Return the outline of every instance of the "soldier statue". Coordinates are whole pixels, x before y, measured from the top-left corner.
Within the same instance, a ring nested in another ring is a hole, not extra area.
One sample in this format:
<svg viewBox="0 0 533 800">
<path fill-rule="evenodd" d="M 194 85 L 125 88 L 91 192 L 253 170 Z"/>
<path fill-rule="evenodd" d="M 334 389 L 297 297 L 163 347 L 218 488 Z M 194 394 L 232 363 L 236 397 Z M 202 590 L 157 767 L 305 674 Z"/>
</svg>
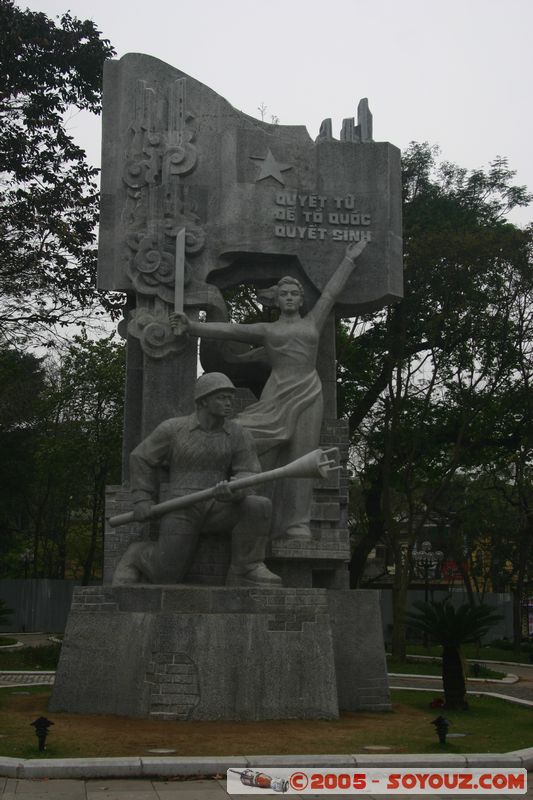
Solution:
<svg viewBox="0 0 533 800">
<path fill-rule="evenodd" d="M 138 583 L 173 584 L 182 583 L 197 552 L 200 534 L 231 532 L 231 561 L 226 580 L 227 586 L 281 586 L 281 579 L 267 568 L 264 561 L 271 518 L 271 503 L 269 499 L 256 495 L 250 490 L 232 490 L 231 479 L 261 472 L 252 435 L 232 418 L 235 388 L 229 378 L 222 373 L 212 372 L 200 376 L 195 387 L 196 410 L 192 415 L 165 420 L 132 451 L 130 458 L 130 481 L 136 522 L 148 521 L 158 493 L 160 468 L 168 468 L 168 484 L 159 500 L 184 496 L 216 485 L 214 498 L 166 514 L 161 520 L 157 541 L 141 541 L 131 544 L 117 566 L 113 580 L 114 585 Z"/>
</svg>

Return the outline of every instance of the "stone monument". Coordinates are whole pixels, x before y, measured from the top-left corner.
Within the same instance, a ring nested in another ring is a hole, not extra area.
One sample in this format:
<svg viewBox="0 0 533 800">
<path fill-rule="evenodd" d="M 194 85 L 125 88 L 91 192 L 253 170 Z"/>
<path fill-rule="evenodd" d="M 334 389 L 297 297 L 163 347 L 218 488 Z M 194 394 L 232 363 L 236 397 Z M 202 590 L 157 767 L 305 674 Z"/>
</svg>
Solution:
<svg viewBox="0 0 533 800">
<path fill-rule="evenodd" d="M 345 465 L 348 445 L 346 423 L 336 418 L 335 319 L 379 308 L 402 295 L 400 155 L 395 146 L 372 140 L 372 119 L 366 99 L 359 103 L 357 119 L 344 119 L 339 140 L 333 138 L 331 120 L 325 120 L 314 143 L 303 126 L 274 125 L 248 117 L 200 82 L 152 57 L 132 54 L 106 64 L 104 77 L 103 155 L 99 263 L 99 287 L 127 293 L 127 307 L 120 328 L 127 341 L 123 485 L 108 488 L 107 519 L 132 508 L 129 455 L 161 425 L 193 414 L 199 337 L 202 369 L 222 373 L 237 387 L 235 423 L 253 440 L 262 471 L 285 464 L 317 447 L 338 447 Z M 196 543 L 186 570 L 136 573 L 134 581 L 112 580 L 118 564 L 128 564 L 127 552 L 160 543 L 163 527 L 138 514 L 134 522 L 106 530 L 104 586 L 76 590 L 52 698 L 52 709 L 173 719 L 335 718 L 340 711 L 390 707 L 377 592 L 348 590 L 347 471 L 332 471 L 325 480 L 293 477 L 256 489 L 264 509 L 268 507 L 267 542 L 259 557 L 264 581 L 226 580 L 235 574 L 231 533 L 212 535 L 208 524 L 195 528 Z M 244 325 L 229 322 L 223 291 L 244 284 L 252 286 L 262 301 L 280 306 L 279 322 Z M 162 500 L 170 480 L 163 457 L 152 464 Z"/>
</svg>

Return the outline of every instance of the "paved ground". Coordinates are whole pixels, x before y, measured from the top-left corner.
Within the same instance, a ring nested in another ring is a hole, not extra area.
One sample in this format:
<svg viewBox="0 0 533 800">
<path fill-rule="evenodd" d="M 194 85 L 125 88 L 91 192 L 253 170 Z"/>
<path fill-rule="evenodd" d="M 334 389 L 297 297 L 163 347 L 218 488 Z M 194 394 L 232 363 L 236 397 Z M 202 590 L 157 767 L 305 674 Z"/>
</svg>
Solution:
<svg viewBox="0 0 533 800">
<path fill-rule="evenodd" d="M 163 781 L 112 779 L 98 780 L 17 780 L 0 778 L 0 800 L 228 800 L 229 795 L 225 792 L 225 781 L 206 780 L 188 781 Z M 533 798 L 533 774 L 530 772 L 527 795 L 489 795 L 493 798 L 522 797 Z M 358 793 L 359 796 L 392 800 L 399 797 L 403 800 L 417 795 L 375 795 Z M 354 797 L 354 795 L 331 795 L 300 795 L 305 800 L 313 800 L 320 798 Z M 436 800 L 448 800 L 455 795 L 431 795 Z M 255 795 L 232 795 L 236 800 L 259 797 Z M 460 795 L 461 798 L 476 797 L 478 799 L 489 796 L 477 795 Z"/>
<path fill-rule="evenodd" d="M 32 685 L 50 685 L 54 683 L 55 675 L 55 671 L 46 672 L 40 671 L 36 672 L 14 671 L 0 671 L 0 687 Z"/>
<path fill-rule="evenodd" d="M 154 781 L 138 779 L 72 780 L 28 780 L 0 779 L 0 800 L 84 800 L 156 800 L 208 800 L 227 800 L 228 796 L 221 781 Z"/>
</svg>

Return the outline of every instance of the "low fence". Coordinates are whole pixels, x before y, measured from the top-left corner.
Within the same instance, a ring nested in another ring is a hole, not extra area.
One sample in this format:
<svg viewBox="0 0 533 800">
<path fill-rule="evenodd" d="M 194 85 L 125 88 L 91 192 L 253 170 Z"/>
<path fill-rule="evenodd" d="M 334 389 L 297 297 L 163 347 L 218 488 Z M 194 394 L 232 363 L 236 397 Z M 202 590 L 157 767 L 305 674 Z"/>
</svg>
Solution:
<svg viewBox="0 0 533 800">
<path fill-rule="evenodd" d="M 0 597 L 13 612 L 7 623 L 0 626 L 0 632 L 64 632 L 68 615 L 70 608 L 74 587 L 80 585 L 80 581 L 55 579 L 0 579 Z"/>
</svg>

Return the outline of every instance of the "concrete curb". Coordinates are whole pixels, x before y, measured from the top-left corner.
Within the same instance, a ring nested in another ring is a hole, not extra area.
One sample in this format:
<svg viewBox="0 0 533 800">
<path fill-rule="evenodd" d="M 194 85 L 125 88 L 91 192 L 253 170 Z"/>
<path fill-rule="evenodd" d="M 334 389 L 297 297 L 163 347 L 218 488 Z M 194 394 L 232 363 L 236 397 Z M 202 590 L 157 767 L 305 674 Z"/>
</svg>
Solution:
<svg viewBox="0 0 533 800">
<path fill-rule="evenodd" d="M 492 697 L 516 704 L 528 707 L 533 707 L 533 701 L 507 695 L 501 693 L 471 689 L 469 694 Z M 390 685 L 388 689 L 396 691 L 407 691 L 428 692 L 432 692 L 433 688 L 420 687 L 396 686 Z M 443 694 L 442 689 L 435 689 L 441 694 Z"/>
<path fill-rule="evenodd" d="M 20 760 L 11 758 L 0 758 L 0 776 L 16 779 L 40 779 L 45 778 L 68 779 L 115 778 L 137 778 L 225 774 L 228 768 L 260 767 L 265 768 L 285 767 L 382 768 L 394 767 L 423 768 L 524 768 L 533 772 L 533 747 L 508 753 L 494 754 L 403 754 L 310 755 L 210 757 L 157 757 L 45 759 Z"/>
<path fill-rule="evenodd" d="M 22 676 L 35 677 L 38 679 L 41 677 L 46 677 L 55 676 L 56 672 L 55 670 L 0 670 L 0 679 L 3 677 L 7 677 L 12 675 L 17 676 Z"/>
<path fill-rule="evenodd" d="M 533 672 L 533 664 L 525 662 L 500 661 L 492 659 L 486 659 L 482 657 L 477 659 L 469 658 L 464 660 L 468 663 L 495 664 L 504 666 L 506 665 L 523 667 L 531 669 Z M 439 656 L 429 656 L 423 655 L 407 654 L 406 659 L 437 662 L 441 662 L 442 658 Z M 385 655 L 389 656 L 392 654 L 388 651 Z"/>
<path fill-rule="evenodd" d="M 518 676 L 508 673 L 505 678 L 501 679 L 475 678 L 467 678 L 467 683 L 496 684 L 513 684 L 518 682 L 519 680 Z M 429 680 L 442 681 L 442 676 L 432 675 L 425 675 L 414 673 L 392 673 L 388 672 L 388 676 L 394 678 L 408 678 Z"/>
</svg>

